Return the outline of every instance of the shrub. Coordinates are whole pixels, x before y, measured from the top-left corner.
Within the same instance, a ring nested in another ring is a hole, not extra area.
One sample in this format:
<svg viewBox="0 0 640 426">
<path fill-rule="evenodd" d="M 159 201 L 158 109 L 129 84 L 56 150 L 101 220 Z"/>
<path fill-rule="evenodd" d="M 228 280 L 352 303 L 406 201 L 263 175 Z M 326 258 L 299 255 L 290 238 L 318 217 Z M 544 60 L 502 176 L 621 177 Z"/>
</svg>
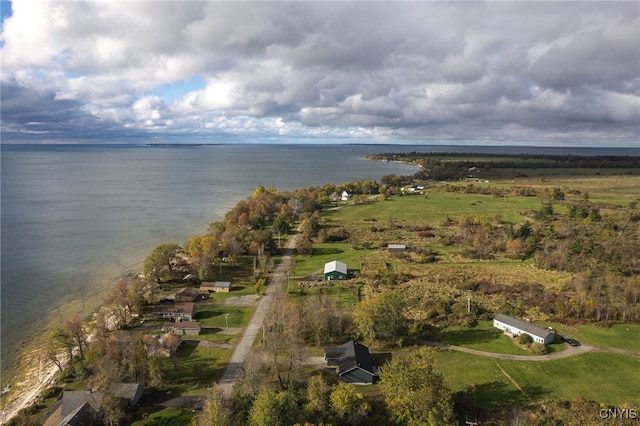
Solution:
<svg viewBox="0 0 640 426">
<path fill-rule="evenodd" d="M 545 345 L 541 343 L 535 342 L 530 345 L 530 351 L 534 354 L 538 355 L 542 355 L 547 353 L 547 349 Z"/>
<path fill-rule="evenodd" d="M 517 339 L 517 341 L 519 344 L 527 346 L 528 345 L 532 343 L 532 337 L 528 334 L 524 333 L 520 335 L 519 335 Z"/>
</svg>

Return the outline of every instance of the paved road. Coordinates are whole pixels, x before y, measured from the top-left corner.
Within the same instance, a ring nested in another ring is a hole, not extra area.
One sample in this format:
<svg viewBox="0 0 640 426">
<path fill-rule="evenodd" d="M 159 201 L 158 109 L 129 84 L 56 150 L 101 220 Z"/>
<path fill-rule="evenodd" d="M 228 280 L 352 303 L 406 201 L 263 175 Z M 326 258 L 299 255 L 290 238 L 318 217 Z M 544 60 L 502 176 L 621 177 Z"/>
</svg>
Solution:
<svg viewBox="0 0 640 426">
<path fill-rule="evenodd" d="M 575 347 L 570 346 L 565 350 L 561 352 L 555 352 L 551 354 L 541 355 L 517 355 L 487 352 L 459 346 L 450 345 L 446 343 L 441 342 L 422 340 L 419 343 L 435 347 L 447 349 L 500 359 L 526 361 L 545 361 L 569 357 L 588 352 L 602 352 L 615 353 L 629 356 L 640 357 L 640 353 L 636 352 L 613 348 L 592 346 L 588 345 L 583 345 Z"/>
<path fill-rule="evenodd" d="M 287 282 L 287 271 L 290 267 L 292 260 L 292 255 L 299 235 L 295 235 L 290 241 L 280 264 L 275 271 L 270 283 L 267 288 L 235 348 L 224 373 L 219 383 L 222 387 L 225 393 L 229 394 L 241 372 L 243 364 L 250 351 L 264 321 L 266 315 L 272 302 L 277 295 L 282 293 Z"/>
</svg>

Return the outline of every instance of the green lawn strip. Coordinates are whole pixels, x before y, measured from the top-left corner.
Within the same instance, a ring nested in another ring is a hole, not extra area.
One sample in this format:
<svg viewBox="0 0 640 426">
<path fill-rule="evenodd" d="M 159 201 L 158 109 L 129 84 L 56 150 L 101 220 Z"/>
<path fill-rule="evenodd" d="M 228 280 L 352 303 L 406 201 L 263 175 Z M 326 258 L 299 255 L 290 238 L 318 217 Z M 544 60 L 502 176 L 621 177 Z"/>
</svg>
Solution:
<svg viewBox="0 0 640 426">
<path fill-rule="evenodd" d="M 215 304 L 213 305 L 205 305 L 199 306 L 195 320 L 200 322 L 203 327 L 215 327 L 224 329 L 227 325 L 227 322 L 224 314 L 228 314 L 228 327 L 244 327 L 248 322 L 254 310 L 254 306 L 247 306 L 219 305 Z"/>
<path fill-rule="evenodd" d="M 233 280 L 231 280 L 231 291 L 227 293 L 223 292 L 215 293 L 210 293 L 209 298 L 215 302 L 213 303 L 223 303 L 230 298 L 243 296 L 248 295 L 255 294 L 253 286 L 246 284 L 234 284 Z"/>
<path fill-rule="evenodd" d="M 443 374 L 447 383 L 454 392 L 467 390 L 470 386 L 475 385 L 478 406 L 495 407 L 506 407 L 525 404 L 536 400 L 553 399 L 567 400 L 581 398 L 614 405 L 629 403 L 637 405 L 640 401 L 640 359 L 613 354 L 589 353 L 563 359 L 547 361 L 524 361 L 502 360 L 452 351 L 439 351 L 434 354 L 436 361 L 436 369 Z M 502 371 L 503 369 L 522 390 L 518 389 Z"/>
<path fill-rule="evenodd" d="M 132 423 L 132 426 L 188 426 L 191 424 L 191 420 L 194 416 L 194 413 L 189 409 L 163 408 L 162 410 L 149 414 L 147 418 L 143 420 L 139 420 Z"/>
<path fill-rule="evenodd" d="M 478 321 L 478 325 L 472 328 L 452 327 L 448 327 L 443 331 L 441 340 L 446 343 L 453 345 L 489 352 L 519 355 L 531 355 L 531 353 L 517 345 L 512 339 L 496 328 L 494 328 L 491 321 Z"/>
<path fill-rule="evenodd" d="M 556 323 L 544 323 L 543 325 L 548 325 L 554 328 L 558 334 L 565 335 L 578 341 L 583 344 L 604 347 L 609 347 L 638 352 L 640 352 L 640 324 L 615 324 L 609 327 L 603 327 L 595 325 L 589 325 L 567 326 Z"/>
</svg>

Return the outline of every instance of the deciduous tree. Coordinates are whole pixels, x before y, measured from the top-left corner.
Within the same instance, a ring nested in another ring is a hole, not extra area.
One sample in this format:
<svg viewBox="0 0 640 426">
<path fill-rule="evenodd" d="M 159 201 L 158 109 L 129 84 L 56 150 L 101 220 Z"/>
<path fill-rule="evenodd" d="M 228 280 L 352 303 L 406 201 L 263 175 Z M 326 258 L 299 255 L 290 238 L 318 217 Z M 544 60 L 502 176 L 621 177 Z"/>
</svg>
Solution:
<svg viewBox="0 0 640 426">
<path fill-rule="evenodd" d="M 433 359 L 427 348 L 420 348 L 410 354 L 409 358 L 395 358 L 385 364 L 381 371 L 380 387 L 389 411 L 396 422 L 407 425 L 429 425 L 433 426 L 454 425 L 452 394 L 444 381 L 443 376 L 435 371 Z"/>
</svg>

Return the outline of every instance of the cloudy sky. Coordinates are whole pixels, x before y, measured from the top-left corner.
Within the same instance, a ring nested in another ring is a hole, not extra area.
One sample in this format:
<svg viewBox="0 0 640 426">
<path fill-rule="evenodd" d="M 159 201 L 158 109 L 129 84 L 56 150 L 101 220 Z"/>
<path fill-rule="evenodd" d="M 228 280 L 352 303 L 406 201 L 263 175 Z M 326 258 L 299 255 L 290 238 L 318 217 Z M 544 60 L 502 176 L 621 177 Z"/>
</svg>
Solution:
<svg viewBox="0 0 640 426">
<path fill-rule="evenodd" d="M 2 142 L 217 142 L 312 142 L 447 143 L 627 146 L 640 147 L 640 1 L 538 2 L 359 2 L 37 1 L 2 1 L 1 72 Z"/>
</svg>

